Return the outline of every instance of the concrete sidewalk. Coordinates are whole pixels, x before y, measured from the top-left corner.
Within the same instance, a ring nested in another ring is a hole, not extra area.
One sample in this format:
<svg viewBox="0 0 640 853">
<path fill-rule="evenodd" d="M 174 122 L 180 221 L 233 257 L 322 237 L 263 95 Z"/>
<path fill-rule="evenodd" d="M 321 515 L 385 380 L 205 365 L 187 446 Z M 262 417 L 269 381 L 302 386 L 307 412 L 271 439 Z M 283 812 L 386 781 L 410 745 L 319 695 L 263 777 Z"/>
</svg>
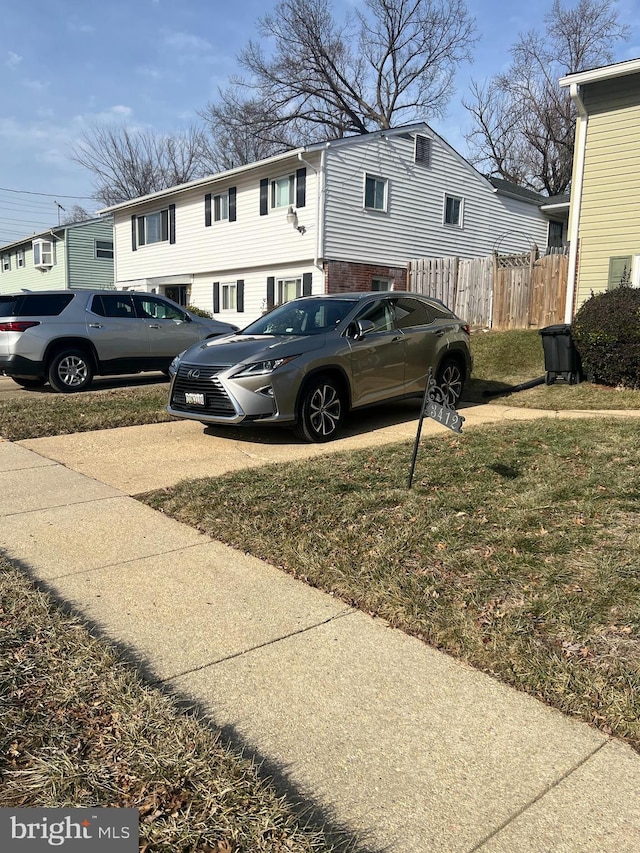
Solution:
<svg viewBox="0 0 640 853">
<path fill-rule="evenodd" d="M 258 560 L 231 549 L 143 505 L 128 496 L 184 478 L 416 436 L 416 423 L 409 416 L 404 424 L 354 432 L 329 446 L 300 445 L 283 438 L 206 432 L 200 425 L 182 422 L 12 443 L 0 441 L 0 549 L 82 612 L 106 634 L 126 645 L 167 688 L 196 702 L 216 724 L 281 773 L 298 792 L 360 837 L 366 850 L 412 853 L 496 852 L 610 853 L 640 851 L 640 757 L 629 748 L 361 613 Z M 485 421 L 521 417 L 516 410 L 494 405 L 464 410 L 466 428 Z M 442 428 L 425 422 L 426 432 Z"/>
</svg>

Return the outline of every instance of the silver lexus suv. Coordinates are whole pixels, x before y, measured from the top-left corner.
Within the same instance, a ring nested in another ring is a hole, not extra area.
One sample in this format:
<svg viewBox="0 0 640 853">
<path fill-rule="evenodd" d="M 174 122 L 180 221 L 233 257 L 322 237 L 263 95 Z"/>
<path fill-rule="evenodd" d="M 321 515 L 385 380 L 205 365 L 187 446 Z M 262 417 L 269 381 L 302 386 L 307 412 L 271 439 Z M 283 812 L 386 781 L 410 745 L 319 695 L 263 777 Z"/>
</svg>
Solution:
<svg viewBox="0 0 640 853">
<path fill-rule="evenodd" d="M 174 356 L 198 341 L 236 332 L 238 327 L 197 316 L 168 299 L 154 294 L 104 290 L 77 289 L 0 295 L 0 370 L 25 388 L 37 388 L 48 382 L 59 392 L 85 391 L 95 375 L 115 375 L 157 370 L 167 372 Z"/>
<path fill-rule="evenodd" d="M 347 411 L 398 398 L 423 395 L 430 367 L 448 403 L 455 404 L 472 369 L 468 326 L 440 302 L 411 292 L 376 292 L 304 297 L 285 303 L 231 337 L 196 344 L 178 356 L 171 366 L 172 380 L 168 410 L 174 417 L 198 420 L 204 424 L 238 424 L 250 422 L 292 425 L 302 439 L 315 442 L 329 441 L 336 435 Z"/>
</svg>

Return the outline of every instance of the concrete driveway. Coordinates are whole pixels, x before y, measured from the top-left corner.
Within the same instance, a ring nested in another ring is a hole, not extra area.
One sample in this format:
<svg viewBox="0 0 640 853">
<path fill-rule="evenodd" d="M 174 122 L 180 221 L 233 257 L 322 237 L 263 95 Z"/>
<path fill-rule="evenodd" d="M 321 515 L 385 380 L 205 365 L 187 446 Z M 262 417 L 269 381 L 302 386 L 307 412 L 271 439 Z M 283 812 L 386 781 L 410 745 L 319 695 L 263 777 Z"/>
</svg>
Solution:
<svg viewBox="0 0 640 853">
<path fill-rule="evenodd" d="M 340 438 L 325 444 L 309 444 L 299 441 L 289 429 L 270 427 L 205 427 L 195 421 L 176 421 L 20 441 L 20 445 L 80 473 L 132 495 L 158 488 L 169 487 L 184 479 L 212 476 L 267 464 L 305 459 L 369 447 L 373 454 L 378 446 L 404 440 L 408 441 L 407 474 L 418 426 L 419 402 L 407 402 L 354 413 L 349 418 Z M 477 406 L 470 405 L 459 409 L 465 418 L 464 429 L 484 423 L 554 417 L 557 413 L 534 410 L 523 410 L 492 404 Z M 450 435 L 449 431 L 430 419 L 425 419 L 422 434 Z M 419 477 L 419 463 L 416 470 Z"/>
</svg>

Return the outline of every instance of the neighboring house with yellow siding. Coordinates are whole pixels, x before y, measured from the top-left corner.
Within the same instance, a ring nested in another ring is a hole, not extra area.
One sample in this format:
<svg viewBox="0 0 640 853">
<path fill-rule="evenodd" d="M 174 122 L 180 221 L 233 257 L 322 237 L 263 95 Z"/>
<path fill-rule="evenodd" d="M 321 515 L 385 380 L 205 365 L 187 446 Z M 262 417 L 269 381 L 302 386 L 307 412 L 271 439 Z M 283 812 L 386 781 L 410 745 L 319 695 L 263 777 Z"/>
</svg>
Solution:
<svg viewBox="0 0 640 853">
<path fill-rule="evenodd" d="M 570 255 L 565 322 L 570 323 L 576 310 L 592 294 L 616 287 L 625 279 L 634 286 L 640 286 L 640 58 L 568 75 L 559 80 L 561 87 L 568 87 L 577 112 L 569 226 Z"/>
</svg>

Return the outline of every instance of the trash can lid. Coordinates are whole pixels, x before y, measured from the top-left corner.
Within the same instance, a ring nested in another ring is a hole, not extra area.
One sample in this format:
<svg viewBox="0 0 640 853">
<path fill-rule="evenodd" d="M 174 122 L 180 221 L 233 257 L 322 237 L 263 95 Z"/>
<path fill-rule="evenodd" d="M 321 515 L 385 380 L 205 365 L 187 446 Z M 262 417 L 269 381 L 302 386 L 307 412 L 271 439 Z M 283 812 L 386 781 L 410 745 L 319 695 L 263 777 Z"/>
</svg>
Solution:
<svg viewBox="0 0 640 853">
<path fill-rule="evenodd" d="M 571 329 L 571 324 L 554 324 L 539 330 L 539 335 L 557 335 L 570 333 Z"/>
</svg>

